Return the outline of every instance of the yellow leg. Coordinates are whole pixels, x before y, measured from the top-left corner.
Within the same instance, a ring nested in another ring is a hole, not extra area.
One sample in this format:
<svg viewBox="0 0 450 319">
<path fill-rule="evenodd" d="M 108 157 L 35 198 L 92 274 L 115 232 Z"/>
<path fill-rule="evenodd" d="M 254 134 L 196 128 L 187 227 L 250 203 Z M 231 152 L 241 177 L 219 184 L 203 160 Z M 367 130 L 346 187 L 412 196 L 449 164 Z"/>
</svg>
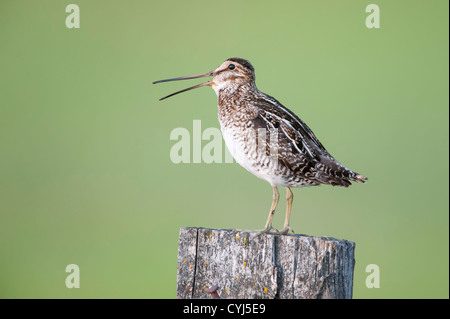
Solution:
<svg viewBox="0 0 450 319">
<path fill-rule="evenodd" d="M 279 232 L 282 234 L 286 234 L 290 231 L 294 232 L 292 228 L 289 225 L 291 211 L 293 199 L 293 194 L 289 187 L 286 187 L 286 196 L 287 204 L 285 220 L 283 229 Z"/>
<path fill-rule="evenodd" d="M 271 207 L 269 213 L 268 218 L 266 222 L 265 227 L 260 233 L 266 233 L 275 228 L 272 227 L 272 221 L 279 199 L 279 193 L 277 187 L 273 186 L 273 198 Z"/>
</svg>

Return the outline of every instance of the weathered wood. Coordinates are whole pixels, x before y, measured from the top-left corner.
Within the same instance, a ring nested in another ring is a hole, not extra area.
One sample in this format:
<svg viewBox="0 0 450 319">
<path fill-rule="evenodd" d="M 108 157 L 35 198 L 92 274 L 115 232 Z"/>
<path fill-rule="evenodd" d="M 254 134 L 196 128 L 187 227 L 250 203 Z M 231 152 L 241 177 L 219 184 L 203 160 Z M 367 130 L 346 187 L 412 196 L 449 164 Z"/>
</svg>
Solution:
<svg viewBox="0 0 450 319">
<path fill-rule="evenodd" d="M 177 285 L 177 298 L 212 298 L 207 292 L 208 288 L 215 285 L 219 287 L 217 291 L 221 298 L 276 298 L 287 299 L 310 298 L 316 299 L 325 298 L 334 298 L 347 299 L 352 298 L 355 243 L 326 237 L 314 237 L 303 235 L 278 235 L 266 234 L 255 237 L 255 233 L 236 230 L 193 228 L 180 228 Z"/>
</svg>

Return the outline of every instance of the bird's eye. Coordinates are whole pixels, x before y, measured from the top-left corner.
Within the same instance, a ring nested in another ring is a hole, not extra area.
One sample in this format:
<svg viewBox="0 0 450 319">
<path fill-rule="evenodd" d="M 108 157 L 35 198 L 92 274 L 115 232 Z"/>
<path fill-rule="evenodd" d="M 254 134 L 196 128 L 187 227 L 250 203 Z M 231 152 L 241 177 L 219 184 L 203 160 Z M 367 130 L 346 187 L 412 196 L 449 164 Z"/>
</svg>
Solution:
<svg viewBox="0 0 450 319">
<path fill-rule="evenodd" d="M 228 68 L 231 70 L 235 69 L 235 65 L 233 64 L 229 64 Z"/>
</svg>

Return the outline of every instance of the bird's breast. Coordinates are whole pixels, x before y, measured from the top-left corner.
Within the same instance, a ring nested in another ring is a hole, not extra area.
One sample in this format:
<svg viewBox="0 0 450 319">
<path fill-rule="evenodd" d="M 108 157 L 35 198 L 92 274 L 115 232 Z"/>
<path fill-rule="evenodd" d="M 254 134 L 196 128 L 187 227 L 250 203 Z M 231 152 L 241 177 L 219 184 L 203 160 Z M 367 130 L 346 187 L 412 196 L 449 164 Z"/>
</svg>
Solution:
<svg viewBox="0 0 450 319">
<path fill-rule="evenodd" d="M 219 120 L 223 137 L 229 151 L 237 163 L 256 176 L 267 181 L 273 185 L 279 185 L 283 184 L 283 177 L 279 171 L 277 154 L 272 154 L 269 152 L 270 146 L 265 144 L 270 139 L 267 132 L 262 131 L 256 127 L 254 121 L 244 116 L 240 117 L 239 120 L 219 116 Z"/>
</svg>

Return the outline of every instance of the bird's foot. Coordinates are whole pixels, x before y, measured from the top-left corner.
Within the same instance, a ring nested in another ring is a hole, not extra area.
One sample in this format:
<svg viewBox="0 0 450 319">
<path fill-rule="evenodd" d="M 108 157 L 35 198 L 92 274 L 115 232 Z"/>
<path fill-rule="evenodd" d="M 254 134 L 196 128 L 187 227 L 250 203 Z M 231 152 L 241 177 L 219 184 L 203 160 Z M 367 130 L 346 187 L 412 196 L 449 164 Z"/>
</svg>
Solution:
<svg viewBox="0 0 450 319">
<path fill-rule="evenodd" d="M 275 234 L 280 233 L 278 232 L 280 231 L 275 228 L 270 224 L 270 225 L 265 228 L 264 229 L 257 232 L 255 236 L 256 237 L 257 237 L 263 234 Z M 270 232 L 273 230 L 274 230 L 274 232 Z"/>
<path fill-rule="evenodd" d="M 289 225 L 285 225 L 281 231 L 279 231 L 279 234 L 283 235 L 287 235 L 290 232 L 295 233 L 295 232 Z"/>
<path fill-rule="evenodd" d="M 254 238 L 258 237 L 263 234 L 282 235 L 286 235 L 290 232 L 295 233 L 295 232 L 289 225 L 285 225 L 283 229 L 281 230 L 279 230 L 275 228 L 271 225 L 270 225 L 265 228 L 259 231 L 256 231 L 256 234 L 252 235 L 251 238 Z"/>
</svg>

